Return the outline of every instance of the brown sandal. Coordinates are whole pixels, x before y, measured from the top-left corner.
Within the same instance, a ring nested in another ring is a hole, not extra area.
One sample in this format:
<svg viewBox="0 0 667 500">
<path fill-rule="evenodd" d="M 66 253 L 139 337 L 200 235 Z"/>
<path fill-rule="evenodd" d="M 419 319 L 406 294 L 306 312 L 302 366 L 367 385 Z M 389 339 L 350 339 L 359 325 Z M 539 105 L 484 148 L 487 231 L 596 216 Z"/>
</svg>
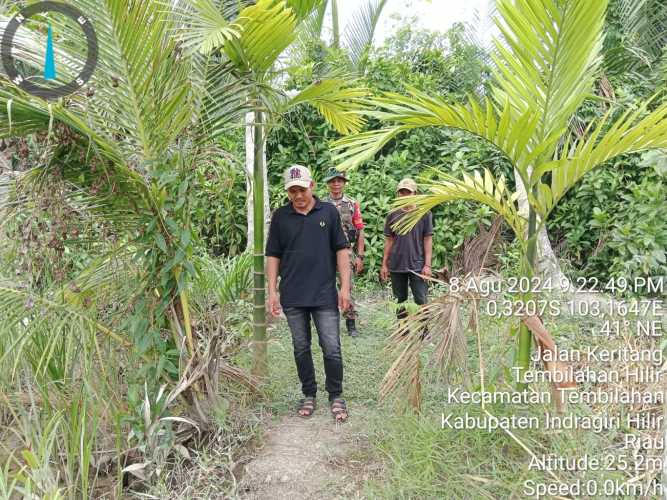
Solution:
<svg viewBox="0 0 667 500">
<path fill-rule="evenodd" d="M 297 412 L 297 415 L 302 418 L 306 418 L 310 417 L 314 413 L 316 405 L 316 397 L 307 397 L 299 401 L 301 402 Z"/>
<path fill-rule="evenodd" d="M 335 398 L 331 403 L 331 412 L 336 423 L 342 423 L 346 421 L 348 417 L 348 413 L 345 400 L 341 398 Z"/>
</svg>

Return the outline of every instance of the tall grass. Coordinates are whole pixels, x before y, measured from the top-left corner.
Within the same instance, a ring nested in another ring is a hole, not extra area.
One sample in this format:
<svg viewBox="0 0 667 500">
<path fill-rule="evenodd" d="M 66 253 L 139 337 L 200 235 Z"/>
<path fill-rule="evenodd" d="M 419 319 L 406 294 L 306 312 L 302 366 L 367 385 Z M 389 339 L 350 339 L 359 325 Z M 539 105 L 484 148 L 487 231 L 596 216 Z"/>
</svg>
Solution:
<svg viewBox="0 0 667 500">
<path fill-rule="evenodd" d="M 530 480 L 541 483 L 554 481 L 542 470 L 529 470 L 530 457 L 522 446 L 501 430 L 490 432 L 476 429 L 466 430 L 441 429 L 440 413 L 432 408 L 422 416 L 406 415 L 385 420 L 373 439 L 385 465 L 386 473 L 381 479 L 367 483 L 368 498 L 407 499 L 419 498 L 438 499 L 442 498 L 471 499 L 525 498 L 524 482 Z M 585 455 L 597 456 L 612 444 L 613 436 L 598 435 L 588 431 L 569 431 L 546 433 L 541 429 L 512 432 L 537 455 L 550 454 L 572 457 Z M 624 474 L 596 471 L 558 472 L 559 479 L 566 482 L 578 479 L 599 480 L 614 477 L 622 481 Z M 449 406 L 446 411 L 458 416 L 466 412 L 478 417 L 482 412 L 471 407 L 456 408 Z M 497 416 L 510 415 L 513 410 L 497 406 L 490 411 Z M 538 416 L 541 409 L 534 408 L 521 414 Z"/>
<path fill-rule="evenodd" d="M 98 427 L 100 422 L 99 403 L 94 396 L 84 389 L 76 393 L 67 401 L 49 401 L 38 406 L 36 401 L 26 408 L 12 404 L 13 422 L 2 439 L 3 443 L 13 442 L 13 450 L 5 449 L 8 453 L 0 479 L 0 490 L 7 499 L 15 492 L 24 498 L 61 498 L 65 499 L 96 498 L 92 469 L 97 460 L 94 455 L 97 451 Z"/>
<path fill-rule="evenodd" d="M 62 499 L 117 498 L 126 495 L 123 484 L 129 482 L 133 488 L 161 482 L 172 461 L 190 455 L 183 443 L 192 437 L 200 437 L 201 423 L 206 427 L 210 413 L 213 429 L 227 425 L 230 401 L 248 389 L 235 388 L 221 400 L 211 396 L 210 407 L 199 408 L 197 422 L 183 415 L 183 392 L 192 385 L 192 378 L 199 367 L 180 366 L 183 379 L 155 386 L 142 377 L 141 370 L 147 364 L 123 331 L 125 306 L 118 302 L 119 297 L 132 297 L 134 282 L 127 279 L 130 262 L 125 266 L 115 263 L 116 272 L 104 277 L 107 287 L 77 294 L 57 283 L 43 283 L 40 288 L 21 287 L 0 269 L 0 449 L 0 498 Z M 194 297 L 199 303 L 196 309 L 197 332 L 204 351 L 223 357 L 236 341 L 227 326 L 223 307 L 236 303 L 249 290 L 250 260 L 247 256 L 226 260 L 201 259 L 200 280 Z M 215 362 L 218 369 L 206 374 L 211 381 L 220 374 L 245 383 L 244 374 L 220 360 Z M 234 437 L 225 438 L 225 449 L 234 446 Z M 215 380 L 219 392 L 229 392 Z"/>
</svg>

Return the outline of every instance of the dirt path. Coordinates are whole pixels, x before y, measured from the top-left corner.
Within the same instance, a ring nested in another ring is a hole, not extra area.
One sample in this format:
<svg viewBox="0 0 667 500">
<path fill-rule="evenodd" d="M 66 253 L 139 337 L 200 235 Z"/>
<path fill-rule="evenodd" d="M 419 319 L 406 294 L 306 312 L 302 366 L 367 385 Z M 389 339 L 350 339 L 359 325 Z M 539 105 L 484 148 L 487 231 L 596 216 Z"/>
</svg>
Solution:
<svg viewBox="0 0 667 500">
<path fill-rule="evenodd" d="M 382 322 L 384 301 L 374 298 L 359 301 L 360 319 L 358 326 L 363 335 L 353 339 L 342 333 L 341 338 L 344 362 L 344 394 L 349 410 L 349 418 L 346 423 L 335 425 L 330 412 L 326 392 L 320 390 L 314 415 L 306 420 L 296 416 L 296 404 L 302 396 L 292 353 L 291 335 L 284 321 L 275 324 L 270 332 L 269 354 L 271 361 L 267 405 L 273 420 L 266 426 L 261 447 L 253 451 L 254 458 L 245 464 L 236 492 L 236 497 L 244 500 L 285 499 L 293 500 L 322 499 L 357 499 L 372 496 L 368 491 L 368 481 L 382 477 L 382 467 L 378 460 L 377 452 L 371 442 L 371 435 L 376 424 L 379 382 L 388 367 L 378 356 L 385 344 L 387 325 Z M 314 339 L 312 348 L 317 380 L 324 386 L 324 372 L 320 347 Z"/>
<path fill-rule="evenodd" d="M 271 425 L 265 435 L 265 445 L 258 450 L 256 458 L 246 465 L 244 478 L 239 489 L 242 493 L 239 498 L 247 500 L 280 499 L 346 499 L 363 498 L 359 491 L 365 475 L 355 469 L 355 464 L 350 455 L 355 448 L 359 438 L 354 432 L 351 424 L 335 425 L 331 417 L 325 401 L 318 401 L 318 407 L 314 415 L 307 420 L 293 416 L 283 416 L 281 420 Z"/>
</svg>

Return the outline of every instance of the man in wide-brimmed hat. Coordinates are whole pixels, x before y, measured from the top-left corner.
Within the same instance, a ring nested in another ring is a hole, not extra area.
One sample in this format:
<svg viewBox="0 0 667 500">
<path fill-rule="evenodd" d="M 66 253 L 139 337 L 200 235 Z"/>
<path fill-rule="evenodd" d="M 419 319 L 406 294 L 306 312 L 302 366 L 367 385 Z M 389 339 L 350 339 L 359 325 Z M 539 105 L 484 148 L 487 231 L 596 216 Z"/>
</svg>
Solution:
<svg viewBox="0 0 667 500">
<path fill-rule="evenodd" d="M 353 337 L 359 336 L 356 326 L 358 315 L 352 296 L 353 283 L 355 274 L 361 273 L 363 269 L 364 249 L 364 225 L 361 214 L 360 206 L 358 202 L 344 193 L 348 179 L 344 173 L 332 168 L 326 175 L 325 180 L 329 193 L 322 200 L 332 203 L 337 209 L 340 215 L 344 231 L 350 244 L 350 260 L 351 268 L 350 291 L 350 306 L 344 314 L 348 334 Z"/>
<path fill-rule="evenodd" d="M 407 234 L 399 234 L 393 230 L 394 224 L 409 211 L 411 207 L 406 207 L 390 212 L 386 217 L 384 229 L 385 242 L 381 273 L 381 279 L 385 280 L 390 276 L 393 294 L 399 304 L 405 302 L 408 297 L 408 284 L 412 292 L 415 303 L 422 305 L 427 303 L 427 283 L 420 275 L 431 277 L 432 241 L 433 225 L 431 212 L 425 214 L 413 228 Z M 409 196 L 417 194 L 417 184 L 412 178 L 404 178 L 399 183 L 396 190 L 400 197 Z M 401 306 L 398 310 L 397 315 L 400 320 L 407 316 L 407 311 Z"/>
</svg>

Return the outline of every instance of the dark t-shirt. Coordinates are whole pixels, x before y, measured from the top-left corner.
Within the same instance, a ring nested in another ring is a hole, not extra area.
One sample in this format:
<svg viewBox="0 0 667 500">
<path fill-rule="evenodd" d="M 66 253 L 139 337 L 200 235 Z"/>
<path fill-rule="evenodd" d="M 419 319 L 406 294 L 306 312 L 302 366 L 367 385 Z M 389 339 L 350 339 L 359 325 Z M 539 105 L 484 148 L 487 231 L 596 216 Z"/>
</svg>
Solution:
<svg viewBox="0 0 667 500">
<path fill-rule="evenodd" d="M 306 215 L 298 213 L 289 202 L 275 211 L 271 220 L 266 248 L 266 256 L 280 258 L 279 274 L 280 278 L 279 288 L 281 307 L 302 307 L 337 306 L 336 273 L 336 251 L 349 247 L 337 209 L 332 204 L 315 199 L 315 207 Z"/>
<path fill-rule="evenodd" d="M 397 233 L 392 229 L 392 225 L 401 217 L 406 213 L 400 209 L 389 213 L 385 220 L 384 235 L 388 237 L 393 237 L 394 241 L 389 260 L 389 270 L 392 272 L 408 272 L 412 271 L 421 272 L 425 263 L 423 238 L 433 234 L 432 214 L 430 212 L 423 216 L 411 231 L 402 235 Z"/>
</svg>

